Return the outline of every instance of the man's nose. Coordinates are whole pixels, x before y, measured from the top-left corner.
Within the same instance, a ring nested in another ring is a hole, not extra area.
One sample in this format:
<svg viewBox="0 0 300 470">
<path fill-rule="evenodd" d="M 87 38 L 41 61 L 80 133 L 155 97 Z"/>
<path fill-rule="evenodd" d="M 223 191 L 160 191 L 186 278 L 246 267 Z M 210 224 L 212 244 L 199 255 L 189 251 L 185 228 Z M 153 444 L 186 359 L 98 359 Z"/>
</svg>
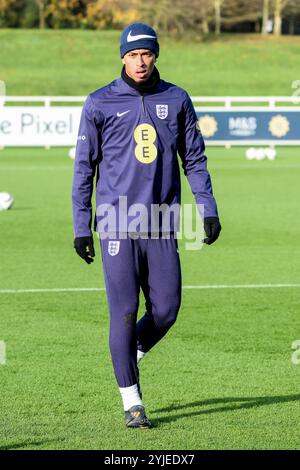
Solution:
<svg viewBox="0 0 300 470">
<path fill-rule="evenodd" d="M 142 55 L 139 55 L 137 61 L 137 65 L 143 65 L 145 64 L 144 59 Z"/>
</svg>

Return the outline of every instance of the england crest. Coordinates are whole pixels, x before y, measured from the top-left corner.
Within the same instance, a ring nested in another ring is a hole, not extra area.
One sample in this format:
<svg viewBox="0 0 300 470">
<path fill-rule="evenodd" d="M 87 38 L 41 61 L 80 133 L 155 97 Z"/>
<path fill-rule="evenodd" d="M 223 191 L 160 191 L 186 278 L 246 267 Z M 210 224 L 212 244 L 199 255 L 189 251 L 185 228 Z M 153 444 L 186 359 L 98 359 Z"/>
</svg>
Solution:
<svg viewBox="0 0 300 470">
<path fill-rule="evenodd" d="M 159 119 L 165 119 L 168 115 L 168 105 L 162 104 L 160 105 L 156 105 L 156 113 Z"/>
<path fill-rule="evenodd" d="M 109 241 L 108 247 L 108 251 L 109 255 L 114 256 L 118 254 L 119 253 L 120 245 L 120 241 Z"/>
</svg>

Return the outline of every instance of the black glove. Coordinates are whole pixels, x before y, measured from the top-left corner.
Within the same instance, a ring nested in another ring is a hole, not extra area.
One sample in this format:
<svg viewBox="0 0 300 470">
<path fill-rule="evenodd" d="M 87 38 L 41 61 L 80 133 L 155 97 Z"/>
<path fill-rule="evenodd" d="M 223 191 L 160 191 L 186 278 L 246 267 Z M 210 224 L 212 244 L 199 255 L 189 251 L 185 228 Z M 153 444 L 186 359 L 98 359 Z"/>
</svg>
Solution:
<svg viewBox="0 0 300 470">
<path fill-rule="evenodd" d="M 79 237 L 75 238 L 74 243 L 74 247 L 78 255 L 83 259 L 89 264 L 93 262 L 93 258 L 95 255 L 94 249 L 93 238 L 92 236 L 88 236 L 84 237 Z"/>
<path fill-rule="evenodd" d="M 204 239 L 203 242 L 209 245 L 215 242 L 219 236 L 221 229 L 221 227 L 220 222 L 218 217 L 207 217 L 205 218 L 204 219 L 204 228 L 207 238 Z"/>
</svg>

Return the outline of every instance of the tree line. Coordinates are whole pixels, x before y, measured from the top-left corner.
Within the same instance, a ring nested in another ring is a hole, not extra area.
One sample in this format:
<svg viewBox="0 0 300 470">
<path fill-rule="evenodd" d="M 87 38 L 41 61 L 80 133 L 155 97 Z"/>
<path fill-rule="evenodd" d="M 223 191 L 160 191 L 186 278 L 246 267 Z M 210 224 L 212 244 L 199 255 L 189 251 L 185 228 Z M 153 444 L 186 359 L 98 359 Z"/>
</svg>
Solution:
<svg viewBox="0 0 300 470">
<path fill-rule="evenodd" d="M 271 33 L 275 35 L 282 34 L 284 21 L 286 33 L 293 34 L 300 33 L 300 0 L 155 0 L 148 2 L 140 0 L 0 0 L 0 27 L 31 28 L 46 28 L 119 29 L 135 21 L 143 21 L 150 24 L 161 33 L 176 36 L 182 36 L 188 33 L 204 35 L 211 33 L 218 35 L 224 31 L 238 32 L 253 31 L 263 34 Z"/>
</svg>

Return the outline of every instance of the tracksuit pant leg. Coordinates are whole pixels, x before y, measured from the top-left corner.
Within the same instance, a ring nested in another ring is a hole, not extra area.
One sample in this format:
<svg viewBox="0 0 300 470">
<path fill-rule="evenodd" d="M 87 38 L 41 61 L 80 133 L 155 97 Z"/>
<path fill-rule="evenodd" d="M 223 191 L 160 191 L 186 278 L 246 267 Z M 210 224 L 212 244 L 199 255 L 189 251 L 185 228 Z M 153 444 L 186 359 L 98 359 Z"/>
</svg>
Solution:
<svg viewBox="0 0 300 470">
<path fill-rule="evenodd" d="M 147 271 L 146 276 L 143 276 L 141 285 L 145 298 L 146 313 L 139 321 L 137 325 L 137 333 L 138 349 L 144 352 L 148 352 L 167 332 L 174 323 L 175 323 L 181 302 L 181 270 L 178 250 L 177 239 L 171 238 L 169 239 L 157 239 L 149 240 L 147 252 Z"/>
<path fill-rule="evenodd" d="M 101 240 L 101 245 L 103 268 L 110 314 L 110 348 L 114 370 L 119 387 L 128 387 L 138 382 L 137 353 L 137 347 L 146 352 L 150 349 L 161 339 L 176 320 L 180 305 L 181 297 L 181 277 L 179 255 L 177 249 L 177 240 L 173 238 L 167 239 L 127 239 Z M 139 304 L 139 294 L 141 286 L 145 295 L 147 312 L 137 325 L 137 316 Z"/>
</svg>

